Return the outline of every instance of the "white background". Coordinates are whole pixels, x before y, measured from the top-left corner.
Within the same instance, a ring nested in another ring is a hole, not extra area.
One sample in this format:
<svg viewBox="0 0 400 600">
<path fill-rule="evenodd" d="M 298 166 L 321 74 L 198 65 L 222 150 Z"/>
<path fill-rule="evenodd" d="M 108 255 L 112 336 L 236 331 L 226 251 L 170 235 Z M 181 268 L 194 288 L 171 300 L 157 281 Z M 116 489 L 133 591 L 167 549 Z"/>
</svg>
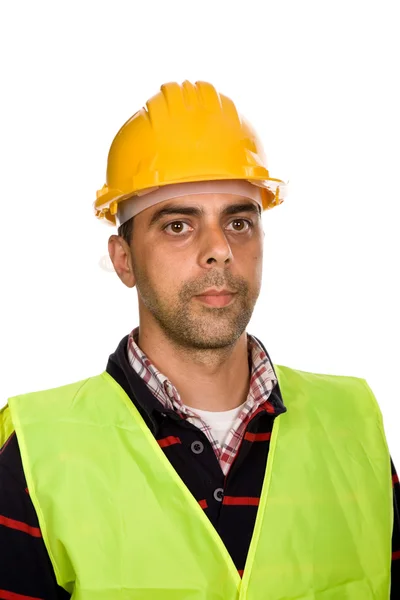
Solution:
<svg viewBox="0 0 400 600">
<path fill-rule="evenodd" d="M 248 330 L 262 339 L 275 363 L 315 372 L 365 377 L 379 400 L 392 457 L 400 470 L 399 307 L 399 279 L 400 49 L 398 1 L 282 1 L 120 2 L 13 1 L 1 3 L 0 183 L 1 187 L 1 406 L 11 395 L 57 386 L 101 372 L 120 339 L 138 324 L 136 292 L 123 286 L 115 274 L 98 266 L 107 251 L 107 239 L 114 230 L 93 218 L 92 206 L 96 190 L 103 187 L 108 147 L 120 126 L 168 81 L 209 81 L 233 100 L 260 132 L 268 156 L 271 175 L 290 180 L 290 195 L 283 205 L 265 213 L 265 260 L 263 290 Z"/>
</svg>

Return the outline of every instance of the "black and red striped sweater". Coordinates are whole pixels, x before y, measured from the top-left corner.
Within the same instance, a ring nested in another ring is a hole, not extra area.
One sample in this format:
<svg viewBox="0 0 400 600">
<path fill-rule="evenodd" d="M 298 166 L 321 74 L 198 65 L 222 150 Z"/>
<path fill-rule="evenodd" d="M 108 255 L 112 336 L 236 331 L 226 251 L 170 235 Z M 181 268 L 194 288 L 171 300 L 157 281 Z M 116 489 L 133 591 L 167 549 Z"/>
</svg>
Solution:
<svg viewBox="0 0 400 600">
<path fill-rule="evenodd" d="M 109 359 L 106 370 L 124 389 L 143 417 L 171 463 L 203 509 L 222 539 L 239 572 L 243 571 L 254 526 L 269 450 L 269 439 L 275 417 L 286 411 L 278 383 L 269 398 L 274 408 L 274 413 L 260 409 L 249 422 L 243 441 L 227 476 L 223 474 L 217 458 L 206 436 L 195 426 L 183 419 L 172 410 L 166 410 L 152 394 L 140 376 L 131 368 L 126 355 L 127 335 Z M 29 496 L 16 437 L 14 433 L 0 451 L 0 600 L 53 600 L 70 598 L 69 594 L 57 584 L 52 566 L 42 538 L 37 517 Z M 391 600 L 400 600 L 400 485 L 392 463 L 394 514 L 394 521 L 392 541 L 392 569 Z"/>
</svg>

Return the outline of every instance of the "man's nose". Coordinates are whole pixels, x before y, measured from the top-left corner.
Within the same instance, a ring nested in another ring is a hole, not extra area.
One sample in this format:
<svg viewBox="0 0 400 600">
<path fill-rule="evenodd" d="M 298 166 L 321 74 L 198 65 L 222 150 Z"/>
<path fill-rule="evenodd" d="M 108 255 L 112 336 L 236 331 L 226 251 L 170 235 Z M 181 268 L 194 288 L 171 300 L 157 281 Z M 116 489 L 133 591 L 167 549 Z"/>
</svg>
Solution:
<svg viewBox="0 0 400 600">
<path fill-rule="evenodd" d="M 231 248 L 224 231 L 220 226 L 213 226 L 204 230 L 202 234 L 200 256 L 200 263 L 203 265 L 207 265 L 216 263 L 220 266 L 224 266 L 228 263 L 232 261 L 233 257 Z"/>
</svg>

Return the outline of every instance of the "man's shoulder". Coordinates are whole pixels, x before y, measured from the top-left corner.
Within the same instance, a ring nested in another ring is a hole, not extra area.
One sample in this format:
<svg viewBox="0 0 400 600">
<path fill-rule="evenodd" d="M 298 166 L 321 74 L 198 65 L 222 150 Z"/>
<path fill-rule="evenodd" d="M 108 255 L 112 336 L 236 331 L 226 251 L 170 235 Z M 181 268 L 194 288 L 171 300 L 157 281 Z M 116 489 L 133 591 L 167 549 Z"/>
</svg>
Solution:
<svg viewBox="0 0 400 600">
<path fill-rule="evenodd" d="M 86 378 L 61 385 L 55 387 L 42 389 L 15 395 L 8 398 L 8 405 L 0 414 L 0 448 L 7 436 L 2 435 L 2 430 L 6 430 L 10 428 L 10 422 L 14 421 L 15 427 L 18 419 L 18 414 L 23 414 L 25 418 L 36 420 L 36 415 L 38 414 L 51 416 L 56 414 L 60 411 L 66 410 L 73 405 L 78 398 L 96 396 L 97 392 L 108 384 L 106 371 L 102 373 L 90 376 Z"/>
<path fill-rule="evenodd" d="M 96 404 L 96 409 L 100 393 L 106 392 L 106 396 L 114 388 L 118 394 L 122 390 L 132 400 L 132 393 L 120 371 L 107 369 L 102 372 L 77 380 L 57 386 L 13 395 L 9 397 L 7 405 L 0 409 L 0 488 L 6 489 L 25 494 L 27 485 L 23 467 L 19 441 L 19 431 L 18 427 L 22 414 L 25 421 L 32 420 L 36 423 L 47 425 L 51 424 L 52 420 L 56 421 L 73 407 L 78 407 L 81 401 L 88 401 Z M 146 385 L 137 374 L 139 381 L 146 389 L 149 395 Z M 133 378 L 137 386 L 136 375 L 133 371 Z"/>
<path fill-rule="evenodd" d="M 301 398 L 308 404 L 309 402 L 321 408 L 325 406 L 328 411 L 333 407 L 336 413 L 341 407 L 344 411 L 355 410 L 358 414 L 370 410 L 381 412 L 376 398 L 366 379 L 358 376 L 313 372 L 275 364 L 275 368 L 283 399 L 287 405 L 292 397 L 296 396 L 296 404 Z"/>
<path fill-rule="evenodd" d="M 79 392 L 83 387 L 88 385 L 90 382 L 94 382 L 101 379 L 104 373 L 100 373 L 102 374 L 93 375 L 83 379 L 60 385 L 55 387 L 42 389 L 15 395 L 9 398 L 8 403 L 16 398 L 35 397 L 43 397 L 56 396 L 73 395 Z"/>
<path fill-rule="evenodd" d="M 323 373 L 316 371 L 307 371 L 305 370 L 274 363 L 274 368 L 282 378 L 288 376 L 309 382 L 313 382 L 317 383 L 322 381 L 338 385 L 354 384 L 369 387 L 365 379 L 358 376 L 346 375 L 335 373 Z"/>
<path fill-rule="evenodd" d="M 49 403 L 57 400 L 63 401 L 67 398 L 73 400 L 85 386 L 92 385 L 97 386 L 101 385 L 104 373 L 92 376 L 55 387 L 42 389 L 15 395 L 8 398 L 8 402 L 4 407 L 0 409 L 0 452 L 5 451 L 6 446 L 12 435 L 15 434 L 15 428 L 13 422 L 13 416 L 15 418 L 16 406 L 23 406 L 29 409 L 30 405 L 36 406 L 40 405 L 49 406 Z"/>
<path fill-rule="evenodd" d="M 16 395 L 9 398 L 7 405 L 0 409 L 0 467 L 2 480 L 11 476 L 12 479 L 17 479 L 22 486 L 26 487 L 25 477 L 23 472 L 21 456 L 18 441 L 13 422 L 13 412 L 10 408 L 16 402 L 21 402 L 28 406 L 31 404 L 27 401 L 34 398 L 39 402 L 45 403 L 58 398 L 62 399 L 67 397 L 73 399 L 84 386 L 101 379 L 101 374 L 51 388 L 43 389 Z"/>
</svg>

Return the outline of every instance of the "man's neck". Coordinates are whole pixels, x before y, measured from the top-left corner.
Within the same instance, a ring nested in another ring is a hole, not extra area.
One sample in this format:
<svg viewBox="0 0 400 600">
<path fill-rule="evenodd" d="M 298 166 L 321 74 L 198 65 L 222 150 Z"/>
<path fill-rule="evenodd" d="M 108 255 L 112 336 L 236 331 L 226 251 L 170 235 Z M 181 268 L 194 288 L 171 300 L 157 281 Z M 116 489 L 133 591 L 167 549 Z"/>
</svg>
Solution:
<svg viewBox="0 0 400 600">
<path fill-rule="evenodd" d="M 151 331 L 147 328 L 139 327 L 139 334 L 138 345 L 160 372 L 164 374 L 177 389 L 184 404 L 191 408 L 217 412 L 230 410 L 239 406 L 246 400 L 249 391 L 250 375 L 248 356 L 247 335 L 245 331 L 234 346 L 215 350 L 201 350 L 176 347 L 162 332 Z"/>
</svg>

